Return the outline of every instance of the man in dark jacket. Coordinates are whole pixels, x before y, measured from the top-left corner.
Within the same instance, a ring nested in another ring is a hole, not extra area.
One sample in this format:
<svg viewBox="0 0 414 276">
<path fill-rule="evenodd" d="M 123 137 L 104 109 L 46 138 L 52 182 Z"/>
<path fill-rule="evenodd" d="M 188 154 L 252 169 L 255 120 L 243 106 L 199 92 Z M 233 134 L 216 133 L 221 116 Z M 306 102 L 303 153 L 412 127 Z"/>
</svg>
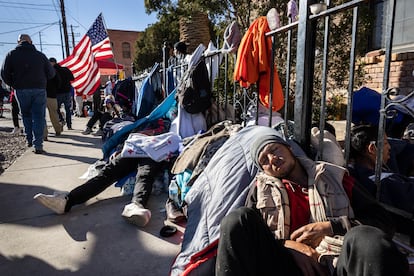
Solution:
<svg viewBox="0 0 414 276">
<path fill-rule="evenodd" d="M 65 110 L 66 122 L 68 130 L 72 130 L 72 123 L 71 119 L 72 113 L 71 107 L 72 103 L 71 86 L 71 81 L 75 80 L 72 73 L 67 67 L 63 67 L 58 64 L 55 58 L 51 57 L 49 60 L 55 69 L 59 73 L 61 80 L 61 86 L 57 89 L 56 94 L 57 102 L 59 110 L 63 103 L 64 104 Z M 60 121 L 64 124 L 65 120 L 59 111 Z"/>
<path fill-rule="evenodd" d="M 55 71 L 44 54 L 36 50 L 29 35 L 25 34 L 20 34 L 18 40 L 18 44 L 15 49 L 11 50 L 6 56 L 1 69 L 1 76 L 5 83 L 14 88 L 16 92 L 16 96 L 19 104 L 25 129 L 27 142 L 29 147 L 34 146 L 36 155 L 43 153 L 43 133 L 45 125 L 46 91 L 47 80 L 55 77 Z"/>
<path fill-rule="evenodd" d="M 61 85 L 61 80 L 60 75 L 56 70 L 56 75 L 52 79 L 48 80 L 47 85 L 47 108 L 49 113 L 49 117 L 53 127 L 55 131 L 55 136 L 60 136 L 62 131 L 63 131 L 63 126 L 60 122 L 59 117 L 60 112 L 57 111 L 59 110 L 58 106 L 56 93 L 58 89 L 59 89 Z M 46 137 L 47 135 L 47 131 L 45 131 Z"/>
</svg>

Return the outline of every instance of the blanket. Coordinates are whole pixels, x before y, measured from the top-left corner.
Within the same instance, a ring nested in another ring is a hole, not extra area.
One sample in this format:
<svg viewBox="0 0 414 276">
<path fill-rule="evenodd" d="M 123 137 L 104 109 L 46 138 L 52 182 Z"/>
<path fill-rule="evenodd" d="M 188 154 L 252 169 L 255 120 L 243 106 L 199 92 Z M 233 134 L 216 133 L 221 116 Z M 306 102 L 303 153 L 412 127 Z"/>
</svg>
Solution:
<svg viewBox="0 0 414 276">
<path fill-rule="evenodd" d="M 171 275 L 180 275 L 189 264 L 190 258 L 196 253 L 204 249 L 215 242 L 219 237 L 219 230 L 221 219 L 234 209 L 239 207 L 244 206 L 248 192 L 256 174 L 257 170 L 250 156 L 250 144 L 257 135 L 262 135 L 270 129 L 268 127 L 258 126 L 249 126 L 241 130 L 226 141 L 214 155 L 204 170 L 199 176 L 188 193 L 185 199 L 188 205 L 188 219 L 186 228 L 183 239 L 181 251 L 178 255 L 171 269 Z M 214 276 L 214 261 L 204 264 L 203 272 Z"/>
</svg>

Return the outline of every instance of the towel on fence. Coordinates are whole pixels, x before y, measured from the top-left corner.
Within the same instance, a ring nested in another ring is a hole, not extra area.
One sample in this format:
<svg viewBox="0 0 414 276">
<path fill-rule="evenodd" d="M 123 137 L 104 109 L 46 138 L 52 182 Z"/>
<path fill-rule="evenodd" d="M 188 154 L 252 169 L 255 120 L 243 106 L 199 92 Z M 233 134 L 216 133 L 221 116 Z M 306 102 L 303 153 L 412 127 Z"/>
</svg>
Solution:
<svg viewBox="0 0 414 276">
<path fill-rule="evenodd" d="M 153 136 L 149 136 L 139 133 L 131 133 L 125 142 L 123 148 L 121 152 L 121 157 L 126 158 L 150 158 L 157 162 L 159 162 L 170 158 L 174 153 L 178 151 L 179 145 L 181 141 L 180 137 L 174 133 L 170 132 L 159 135 Z"/>
</svg>

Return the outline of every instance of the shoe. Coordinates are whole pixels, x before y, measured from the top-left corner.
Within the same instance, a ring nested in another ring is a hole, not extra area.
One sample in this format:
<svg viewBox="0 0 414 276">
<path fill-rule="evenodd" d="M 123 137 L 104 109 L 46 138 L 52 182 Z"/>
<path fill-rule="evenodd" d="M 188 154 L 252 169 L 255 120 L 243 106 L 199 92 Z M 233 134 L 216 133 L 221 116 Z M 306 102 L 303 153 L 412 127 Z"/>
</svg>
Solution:
<svg viewBox="0 0 414 276">
<path fill-rule="evenodd" d="M 22 133 L 23 131 L 23 129 L 19 127 L 14 127 L 13 131 L 10 133 L 13 135 L 17 135 Z"/>
<path fill-rule="evenodd" d="M 61 132 L 57 132 L 56 131 L 55 136 L 61 136 Z"/>
<path fill-rule="evenodd" d="M 27 145 L 30 149 L 33 145 L 32 143 L 27 143 Z"/>
<path fill-rule="evenodd" d="M 51 195 L 48 195 L 40 193 L 36 194 L 33 198 L 37 201 L 44 206 L 48 208 L 57 214 L 64 214 L 67 201 L 67 193 L 63 193 Z"/>
<path fill-rule="evenodd" d="M 83 135 L 87 135 L 91 133 L 92 131 L 92 129 L 88 127 L 83 131 L 82 132 Z"/>
<path fill-rule="evenodd" d="M 182 210 L 177 207 L 174 202 L 170 199 L 168 199 L 166 203 L 166 211 L 167 219 L 172 222 L 177 223 L 185 221 L 187 219 Z"/>
<path fill-rule="evenodd" d="M 270 29 L 270 30 L 274 30 L 280 27 L 280 19 L 277 10 L 274 8 L 273 8 L 269 10 L 266 16 L 267 17 L 268 25 Z"/>
<path fill-rule="evenodd" d="M 68 127 L 68 130 L 75 130 L 71 127 Z"/>
<path fill-rule="evenodd" d="M 42 154 L 47 153 L 42 149 L 35 149 L 32 151 L 36 154 Z"/>
<path fill-rule="evenodd" d="M 122 217 L 128 222 L 136 225 L 140 227 L 144 227 L 149 221 L 151 217 L 151 211 L 135 203 L 130 203 L 124 207 L 124 209 L 122 213 Z"/>
<path fill-rule="evenodd" d="M 48 141 L 48 137 L 44 137 L 43 141 Z"/>
<path fill-rule="evenodd" d="M 100 129 L 96 131 L 95 134 L 97 136 L 101 136 L 103 134 L 103 130 L 101 129 Z"/>
</svg>

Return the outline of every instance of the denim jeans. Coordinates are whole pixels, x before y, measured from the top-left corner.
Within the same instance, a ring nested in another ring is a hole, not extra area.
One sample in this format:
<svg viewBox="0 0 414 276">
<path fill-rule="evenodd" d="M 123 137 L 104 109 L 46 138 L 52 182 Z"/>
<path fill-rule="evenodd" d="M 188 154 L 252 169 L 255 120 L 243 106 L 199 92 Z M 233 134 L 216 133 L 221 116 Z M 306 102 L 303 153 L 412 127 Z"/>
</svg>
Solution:
<svg viewBox="0 0 414 276">
<path fill-rule="evenodd" d="M 33 144 L 36 149 L 43 149 L 43 133 L 45 125 L 46 96 L 46 89 L 16 89 L 16 97 L 19 104 L 20 109 L 22 116 L 23 122 L 25 129 L 26 137 L 28 144 Z"/>
<path fill-rule="evenodd" d="M 68 128 L 71 128 L 72 126 L 71 117 L 72 113 L 71 110 L 72 100 L 71 93 L 69 92 L 67 93 L 57 93 L 56 95 L 58 106 L 58 110 L 59 116 L 62 122 L 64 119 L 61 117 L 60 108 L 63 102 L 63 104 L 64 104 L 66 116 L 66 123 Z"/>
</svg>

